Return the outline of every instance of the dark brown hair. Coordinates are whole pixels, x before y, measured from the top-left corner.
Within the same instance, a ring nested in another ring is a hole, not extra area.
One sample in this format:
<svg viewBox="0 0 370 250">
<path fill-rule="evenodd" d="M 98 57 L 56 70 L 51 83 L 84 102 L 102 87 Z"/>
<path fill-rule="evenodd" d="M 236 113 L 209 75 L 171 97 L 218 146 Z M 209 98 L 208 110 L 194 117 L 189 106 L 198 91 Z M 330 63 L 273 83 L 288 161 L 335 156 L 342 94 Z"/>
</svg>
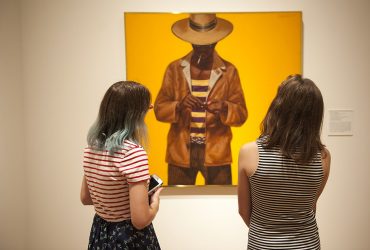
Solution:
<svg viewBox="0 0 370 250">
<path fill-rule="evenodd" d="M 316 153 L 324 148 L 320 138 L 323 116 L 323 111 L 324 107 L 323 100 L 321 93 L 317 86 L 309 79 L 300 77 L 302 75 L 290 75 L 279 87 L 276 96 L 272 102 L 264 119 L 261 125 L 261 137 L 265 138 L 264 145 L 266 148 L 279 147 L 284 155 L 291 158 L 302 164 L 307 163 L 313 158 Z"/>
</svg>

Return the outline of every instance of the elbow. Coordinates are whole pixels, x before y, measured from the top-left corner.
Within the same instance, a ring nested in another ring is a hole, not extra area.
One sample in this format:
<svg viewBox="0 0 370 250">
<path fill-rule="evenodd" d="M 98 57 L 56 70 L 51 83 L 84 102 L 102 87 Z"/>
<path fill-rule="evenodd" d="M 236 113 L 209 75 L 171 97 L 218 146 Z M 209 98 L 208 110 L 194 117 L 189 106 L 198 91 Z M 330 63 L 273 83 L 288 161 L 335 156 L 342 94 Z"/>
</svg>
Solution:
<svg viewBox="0 0 370 250">
<path fill-rule="evenodd" d="M 240 216 L 243 218 L 244 216 L 243 210 L 242 212 L 239 208 L 239 212 L 238 210 Z"/>
<path fill-rule="evenodd" d="M 142 219 L 137 219 L 131 218 L 131 221 L 133 225 L 136 229 L 141 230 L 148 226 L 150 223 L 149 221 Z"/>
<path fill-rule="evenodd" d="M 239 210 L 239 215 L 240 215 L 247 226 L 249 229 L 250 225 L 250 215 L 249 215 L 244 211 Z"/>
<path fill-rule="evenodd" d="M 90 196 L 88 197 L 85 195 L 81 195 L 80 198 L 81 203 L 84 205 L 93 205 L 93 203 Z"/>
<path fill-rule="evenodd" d="M 246 217 L 246 213 L 240 210 L 239 209 L 239 214 L 244 221 Z"/>
<path fill-rule="evenodd" d="M 84 205 L 91 205 L 93 204 L 88 201 L 86 200 L 81 200 L 81 203 Z"/>
<path fill-rule="evenodd" d="M 136 229 L 141 230 L 148 226 L 152 221 L 154 218 L 154 217 L 149 211 L 148 213 L 144 212 L 136 213 L 138 212 L 131 212 L 131 222 L 132 224 Z"/>
<path fill-rule="evenodd" d="M 141 230 L 148 226 L 151 223 L 152 219 L 149 212 L 148 213 L 145 211 L 135 211 L 131 209 L 131 222 L 134 227 L 139 230 Z"/>
</svg>

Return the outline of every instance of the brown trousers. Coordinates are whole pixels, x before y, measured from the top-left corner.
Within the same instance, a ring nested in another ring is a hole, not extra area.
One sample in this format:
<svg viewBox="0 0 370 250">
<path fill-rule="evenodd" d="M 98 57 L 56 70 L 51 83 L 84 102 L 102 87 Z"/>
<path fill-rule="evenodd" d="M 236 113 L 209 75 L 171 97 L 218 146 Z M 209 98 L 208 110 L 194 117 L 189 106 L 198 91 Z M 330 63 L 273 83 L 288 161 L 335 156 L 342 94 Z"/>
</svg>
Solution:
<svg viewBox="0 0 370 250">
<path fill-rule="evenodd" d="M 231 170 L 231 165 L 227 165 L 207 167 L 204 166 L 205 150 L 205 144 L 191 144 L 190 149 L 190 168 L 182 167 L 170 164 L 168 166 L 168 185 L 195 185 L 197 173 L 198 174 L 199 170 L 203 176 L 205 180 L 206 185 L 232 185 Z"/>
</svg>

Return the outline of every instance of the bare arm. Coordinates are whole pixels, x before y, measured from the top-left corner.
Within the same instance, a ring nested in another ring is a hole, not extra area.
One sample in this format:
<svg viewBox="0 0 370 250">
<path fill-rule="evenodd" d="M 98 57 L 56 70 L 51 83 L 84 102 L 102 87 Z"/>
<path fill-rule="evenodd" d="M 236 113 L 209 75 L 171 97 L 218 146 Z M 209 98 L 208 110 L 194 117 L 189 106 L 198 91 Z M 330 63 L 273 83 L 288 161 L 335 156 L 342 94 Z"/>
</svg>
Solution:
<svg viewBox="0 0 370 250">
<path fill-rule="evenodd" d="M 93 205 L 93 204 L 89 191 L 87 184 L 86 178 L 84 174 L 82 181 L 80 196 L 80 199 L 83 205 Z"/>
<path fill-rule="evenodd" d="M 129 184 L 130 208 L 131 214 L 131 219 L 133 224 L 135 228 L 139 229 L 143 229 L 151 223 L 155 217 L 159 209 L 159 195 L 162 189 L 163 188 L 159 188 L 151 197 L 151 201 L 149 205 L 148 194 L 147 183 L 146 181 L 142 181 L 134 184 Z"/>
<path fill-rule="evenodd" d="M 331 156 L 329 150 L 325 148 L 322 152 L 321 154 L 322 156 L 322 160 L 323 174 L 324 174 L 322 182 L 316 197 L 316 200 L 314 206 L 314 210 L 316 213 L 316 205 L 318 200 L 324 189 L 328 179 L 330 171 Z"/>
<path fill-rule="evenodd" d="M 250 186 L 248 178 L 246 174 L 243 170 L 239 170 L 238 185 L 238 201 L 239 213 L 245 223 L 249 228 L 250 224 L 250 220 L 252 209 L 251 199 L 250 192 Z"/>
<path fill-rule="evenodd" d="M 238 165 L 238 199 L 239 213 L 242 218 L 247 226 L 250 227 L 250 221 L 252 210 L 251 189 L 249 180 L 248 176 L 251 176 L 257 168 L 258 160 L 258 151 L 257 146 L 255 142 L 244 145 L 241 149 L 239 154 Z"/>
</svg>

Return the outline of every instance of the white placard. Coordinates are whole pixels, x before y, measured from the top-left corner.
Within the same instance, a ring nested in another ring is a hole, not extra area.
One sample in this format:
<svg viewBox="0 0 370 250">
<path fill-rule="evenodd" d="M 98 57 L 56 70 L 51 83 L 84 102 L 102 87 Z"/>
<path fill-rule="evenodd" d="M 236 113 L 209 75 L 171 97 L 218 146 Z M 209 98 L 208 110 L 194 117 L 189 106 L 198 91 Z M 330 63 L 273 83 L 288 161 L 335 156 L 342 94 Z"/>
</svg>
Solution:
<svg viewBox="0 0 370 250">
<path fill-rule="evenodd" d="M 353 134 L 353 123 L 354 111 L 352 110 L 329 110 L 329 131 L 328 135 L 339 135 L 352 136 Z"/>
</svg>

